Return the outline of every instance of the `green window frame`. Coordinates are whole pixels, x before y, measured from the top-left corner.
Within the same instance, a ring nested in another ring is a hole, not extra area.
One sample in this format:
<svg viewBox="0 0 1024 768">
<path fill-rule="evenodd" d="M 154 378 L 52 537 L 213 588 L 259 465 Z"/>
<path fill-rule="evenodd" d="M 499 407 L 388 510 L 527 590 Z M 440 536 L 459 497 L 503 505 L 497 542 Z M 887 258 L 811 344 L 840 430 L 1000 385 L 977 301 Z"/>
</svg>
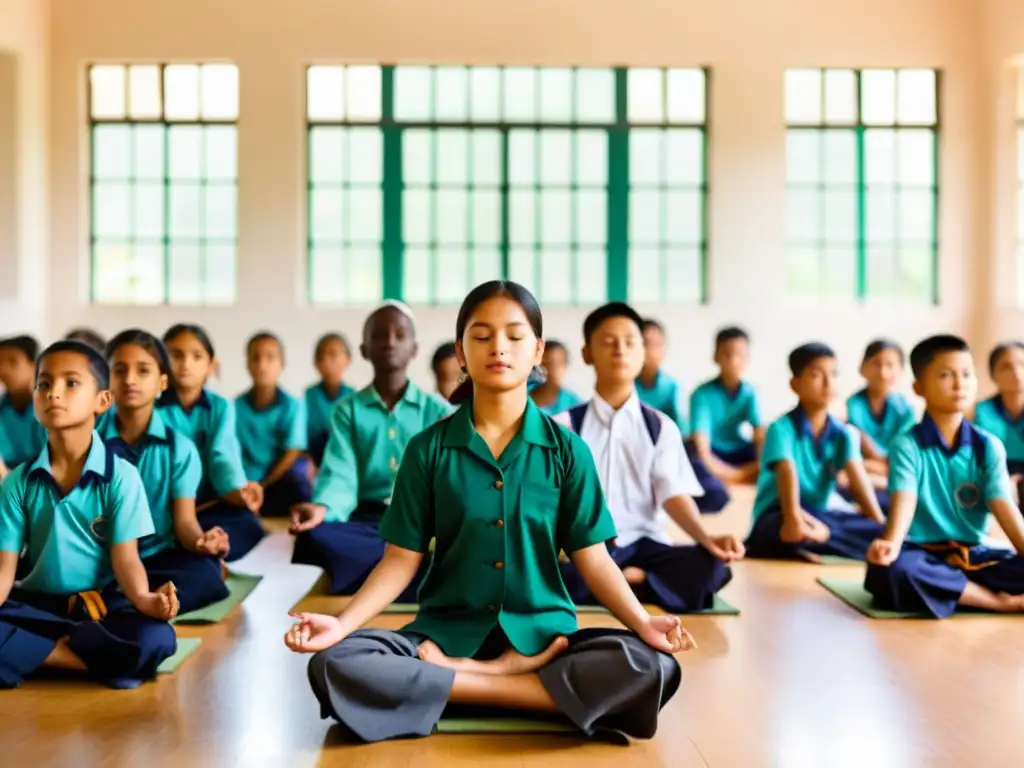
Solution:
<svg viewBox="0 0 1024 768">
<path fill-rule="evenodd" d="M 798 69 L 786 71 L 788 229 L 787 234 L 787 289 L 791 295 L 821 299 L 885 299 L 938 304 L 938 236 L 940 72 L 928 69 Z"/>
<path fill-rule="evenodd" d="M 307 68 L 308 177 L 308 295 L 312 304 L 370 304 L 388 297 L 426 305 L 456 305 L 473 286 L 487 279 L 508 278 L 524 284 L 548 305 L 576 305 L 628 299 L 640 302 L 704 301 L 707 242 L 707 72 L 702 69 L 643 69 L 559 67 L 330 65 Z"/>
<path fill-rule="evenodd" d="M 94 65 L 88 68 L 88 99 L 90 123 L 90 224 L 91 300 L 96 304 L 177 305 L 231 305 L 237 296 L 237 157 L 238 69 L 231 63 L 196 64 Z"/>
</svg>

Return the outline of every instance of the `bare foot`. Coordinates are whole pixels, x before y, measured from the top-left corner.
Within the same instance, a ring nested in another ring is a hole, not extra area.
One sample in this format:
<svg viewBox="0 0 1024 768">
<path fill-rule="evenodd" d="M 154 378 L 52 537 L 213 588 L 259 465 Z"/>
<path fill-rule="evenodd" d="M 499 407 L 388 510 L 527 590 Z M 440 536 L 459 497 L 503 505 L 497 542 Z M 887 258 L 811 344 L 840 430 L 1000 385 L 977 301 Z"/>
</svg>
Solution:
<svg viewBox="0 0 1024 768">
<path fill-rule="evenodd" d="M 458 663 L 464 660 L 460 659 L 453 659 L 447 656 L 436 643 L 430 640 L 425 640 L 419 645 L 417 650 L 418 656 L 422 661 L 446 668 L 451 669 L 456 669 L 462 666 Z"/>
<path fill-rule="evenodd" d="M 541 669 L 567 650 L 568 646 L 568 638 L 559 635 L 543 652 L 533 656 L 525 656 L 513 648 L 509 648 L 493 661 L 485 663 L 492 667 L 492 673 L 508 675 L 527 674 Z"/>
<path fill-rule="evenodd" d="M 641 569 L 636 567 L 628 566 L 622 570 L 623 575 L 628 584 L 635 586 L 642 584 L 646 581 L 646 572 Z"/>
<path fill-rule="evenodd" d="M 999 610 L 1003 612 L 1012 613 L 1024 612 L 1024 595 L 1014 595 L 998 592 L 996 596 L 1000 605 Z"/>
</svg>

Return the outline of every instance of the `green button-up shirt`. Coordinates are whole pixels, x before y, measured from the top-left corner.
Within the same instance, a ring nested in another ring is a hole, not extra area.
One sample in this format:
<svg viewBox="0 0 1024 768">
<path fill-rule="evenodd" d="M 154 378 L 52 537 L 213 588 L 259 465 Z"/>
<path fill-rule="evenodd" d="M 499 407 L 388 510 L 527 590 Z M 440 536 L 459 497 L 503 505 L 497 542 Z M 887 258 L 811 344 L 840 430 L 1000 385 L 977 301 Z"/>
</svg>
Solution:
<svg viewBox="0 0 1024 768">
<path fill-rule="evenodd" d="M 578 436 L 556 424 L 528 400 L 522 427 L 497 460 L 475 429 L 471 401 L 447 419 L 425 430 L 409 443 L 380 532 L 386 542 L 426 554 L 431 538 L 436 538 L 433 560 L 420 592 L 420 614 L 405 629 L 428 636 L 452 657 L 473 657 L 493 628 L 499 624 L 517 651 L 530 656 L 542 651 L 556 636 L 577 631 L 576 611 L 559 572 L 559 550 L 571 553 L 617 536 L 590 450 Z"/>
</svg>

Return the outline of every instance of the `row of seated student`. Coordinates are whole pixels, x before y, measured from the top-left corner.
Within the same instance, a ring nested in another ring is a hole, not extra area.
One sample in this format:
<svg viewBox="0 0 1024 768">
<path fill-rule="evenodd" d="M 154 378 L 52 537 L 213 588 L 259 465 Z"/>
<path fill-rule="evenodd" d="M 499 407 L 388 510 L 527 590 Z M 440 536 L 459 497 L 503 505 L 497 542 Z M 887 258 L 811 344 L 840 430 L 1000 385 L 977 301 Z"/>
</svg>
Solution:
<svg viewBox="0 0 1024 768">
<path fill-rule="evenodd" d="M 708 537 L 692 500 L 702 494 L 674 419 L 641 404 L 634 381 L 644 364 L 642 320 L 625 304 L 611 304 L 594 311 L 584 325 L 584 360 L 596 369 L 595 397 L 548 421 L 528 396 L 541 349 L 541 318 L 531 295 L 515 284 L 489 283 L 467 296 L 457 324 L 459 367 L 470 375 L 450 397 L 458 410 L 409 382 L 405 371 L 416 350 L 413 316 L 403 305 L 386 304 L 367 317 L 362 351 L 374 367 L 374 383 L 336 407 L 312 502 L 292 505 L 296 561 L 322 565 L 338 593 L 359 593 L 341 619 L 303 615 L 286 640 L 294 650 L 332 650 L 313 660 L 311 680 L 325 710 L 367 740 L 409 733 L 410 722 L 377 722 L 353 692 L 382 686 L 420 708 L 417 729 L 452 696 L 491 696 L 490 702 L 569 709 L 584 730 L 599 728 L 611 715 L 601 689 L 590 702 L 574 700 L 565 680 L 598 663 L 615 667 L 637 642 L 661 652 L 691 645 L 675 618 L 647 616 L 637 599 L 678 612 L 704 609 L 730 577 L 728 563 L 744 556 L 789 558 L 841 554 L 870 560 L 866 586 L 884 606 L 948 616 L 957 604 L 1021 611 L 1022 561 L 1011 552 L 982 547 L 986 509 L 992 511 L 1019 553 L 1024 543 L 1001 442 L 964 420 L 977 388 L 970 354 L 962 340 L 939 336 L 921 343 L 910 356 L 916 391 L 927 403 L 926 417 L 890 446 L 893 511 L 886 526 L 861 458 L 862 436 L 828 416 L 835 393 L 835 355 L 821 343 L 801 346 L 789 358 L 799 406 L 770 426 L 764 438 L 752 528 L 744 544 L 734 536 Z M 171 643 L 160 621 L 224 588 L 219 559 L 236 554 L 235 542 L 264 535 L 254 512 L 263 503 L 263 485 L 246 479 L 228 404 L 203 388 L 214 364 L 213 346 L 201 328 L 176 325 L 160 341 L 141 331 L 124 331 L 107 346 L 109 361 L 88 346 L 65 341 L 46 350 L 36 363 L 34 409 L 48 436 L 42 451 L 4 482 L 0 507 L 0 663 L 11 686 L 40 665 L 84 668 L 107 682 L 124 685 L 150 676 Z M 622 730 L 641 736 L 678 682 L 678 670 L 658 656 L 640 681 L 624 668 L 616 682 L 646 693 L 629 706 L 648 714 Z M 558 600 L 607 604 L 635 635 L 573 634 L 566 645 Z M 393 599 L 415 599 L 418 587 L 421 615 L 402 638 L 353 632 Z M 860 515 L 828 510 L 840 471 L 847 475 Z M 264 341 L 280 357 L 280 344 L 265 336 L 249 344 L 255 390 L 271 382 L 261 377 Z M 538 670 L 536 680 L 481 692 L 476 675 L 517 675 Z M 694 547 L 670 546 L 661 527 L 662 509 L 696 540 Z M 383 644 L 405 660 L 388 671 L 365 663 Z M 62 504 L 82 518 L 70 531 L 53 525 Z M 70 548 L 81 556 L 81 567 L 56 569 L 54 557 Z M 466 621 L 452 626 L 441 606 L 463 605 Z M 1022 351 L 1010 346 L 993 357 L 994 369 Z M 553 567 L 542 565 L 548 551 L 566 553 Z"/>
</svg>

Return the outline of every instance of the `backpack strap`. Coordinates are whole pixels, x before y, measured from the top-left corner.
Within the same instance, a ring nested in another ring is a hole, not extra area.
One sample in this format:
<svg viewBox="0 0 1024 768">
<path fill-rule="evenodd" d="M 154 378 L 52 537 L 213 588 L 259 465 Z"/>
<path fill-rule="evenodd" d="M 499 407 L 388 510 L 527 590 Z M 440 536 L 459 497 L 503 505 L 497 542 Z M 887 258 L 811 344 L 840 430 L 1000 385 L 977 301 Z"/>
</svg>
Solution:
<svg viewBox="0 0 1024 768">
<path fill-rule="evenodd" d="M 650 438 L 653 444 L 657 444 L 662 430 L 662 423 L 658 411 L 646 405 L 641 403 L 641 413 Z"/>
<path fill-rule="evenodd" d="M 588 409 L 589 402 L 586 402 L 568 409 L 569 418 L 572 429 L 575 433 L 579 434 Z"/>
</svg>

